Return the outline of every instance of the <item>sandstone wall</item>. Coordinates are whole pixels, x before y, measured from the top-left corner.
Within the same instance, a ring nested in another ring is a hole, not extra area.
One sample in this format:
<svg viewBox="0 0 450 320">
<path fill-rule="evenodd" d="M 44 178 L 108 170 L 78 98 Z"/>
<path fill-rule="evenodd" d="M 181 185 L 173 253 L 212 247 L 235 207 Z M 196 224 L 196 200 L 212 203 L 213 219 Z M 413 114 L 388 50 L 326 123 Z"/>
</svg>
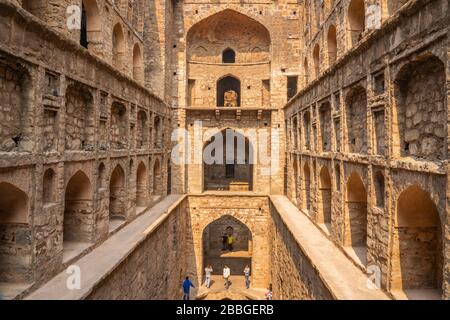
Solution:
<svg viewBox="0 0 450 320">
<path fill-rule="evenodd" d="M 186 200 L 171 211 L 163 223 L 150 233 L 144 242 L 137 247 L 125 260 L 94 289 L 87 299 L 126 300 L 180 300 L 183 294 L 181 285 L 187 272 L 188 251 L 192 249 L 186 241 L 186 235 L 190 234 L 189 225 L 189 217 Z"/>
<path fill-rule="evenodd" d="M 445 20 L 449 5 L 444 1 L 411 1 L 401 8 L 400 2 L 382 1 L 381 29 L 372 29 L 368 24 L 358 39 L 345 30 L 350 18 L 350 1 L 335 1 L 328 14 L 317 16 L 306 42 L 305 58 L 311 62 L 315 45 L 320 44 L 319 72 L 315 80 L 304 81 L 298 95 L 285 107 L 289 141 L 288 194 L 302 209 L 313 207 L 308 212 L 313 221 L 320 223 L 319 209 L 324 205 L 332 207 L 331 230 L 329 236 L 347 253 L 358 247 L 364 248 L 359 258 L 353 255 L 353 260 L 364 270 L 370 266 L 380 267 L 382 287 L 393 292 L 392 281 L 398 283 L 399 276 L 405 286 L 414 275 L 407 272 L 399 275 L 397 267 L 401 259 L 415 265 L 413 254 L 406 251 L 400 257 L 397 251 L 396 234 L 402 231 L 398 224 L 399 197 L 410 193 L 409 187 L 419 187 L 433 203 L 438 213 L 440 230 L 432 236 L 415 238 L 417 242 L 410 245 L 419 249 L 420 256 L 431 264 L 442 280 L 435 289 L 438 294 L 448 298 L 449 277 L 448 242 L 447 176 L 448 169 L 445 161 L 448 147 L 444 140 L 449 134 L 443 119 L 448 112 L 448 96 L 446 92 L 448 73 L 444 67 L 448 65 L 447 44 L 448 25 Z M 320 196 L 319 173 L 325 167 L 332 177 L 332 202 L 323 204 L 324 198 Z M 327 64 L 327 30 L 335 20 L 337 28 L 337 60 Z M 331 128 L 332 144 L 329 153 L 320 148 L 324 130 L 316 130 L 319 126 Z M 360 180 L 360 189 L 367 193 L 366 202 L 349 200 L 356 180 Z M 331 120 L 320 115 L 320 108 L 325 102 L 331 105 Z M 376 1 L 364 1 L 366 8 L 371 4 L 380 4 Z M 361 240 L 354 243 L 349 238 L 352 234 Z M 296 149 L 294 140 L 303 141 Z M 304 182 L 311 182 L 310 193 Z M 313 169 L 309 171 L 303 170 L 306 164 Z M 441 271 L 439 260 L 443 258 L 443 267 Z M 416 288 L 428 288 L 430 285 L 420 285 Z M 441 238 L 443 242 L 442 247 L 436 244 Z M 426 267 L 420 264 L 420 269 L 425 273 Z M 435 258 L 428 258 L 430 250 Z M 415 234 L 412 228 L 406 234 Z M 306 143 L 312 138 L 311 147 Z M 304 68 L 305 75 L 311 72 Z"/>
<path fill-rule="evenodd" d="M 221 122 L 220 127 L 255 127 L 247 123 L 236 123 L 233 118 L 239 120 L 244 118 L 246 108 L 261 108 L 263 115 L 261 122 L 265 121 L 265 108 L 274 110 L 270 116 L 271 121 L 267 125 L 280 132 L 276 142 L 280 144 L 280 150 L 284 150 L 284 120 L 281 108 L 288 98 L 288 78 L 294 79 L 293 83 L 299 83 L 300 63 L 303 25 L 301 21 L 302 5 L 286 1 L 277 2 L 265 1 L 248 1 L 239 4 L 232 1 L 226 1 L 219 3 L 201 3 L 194 0 L 177 4 L 174 8 L 175 14 L 173 40 L 173 52 L 171 88 L 172 105 L 176 110 L 174 115 L 179 127 L 189 126 L 192 118 L 185 109 L 195 106 L 197 119 L 211 119 L 214 123 L 210 108 L 216 113 L 217 99 L 217 81 L 226 76 L 234 76 L 241 81 L 241 111 L 226 116 L 226 111 L 217 110 L 215 117 Z M 279 158 L 271 170 L 270 176 L 263 176 L 258 168 L 253 181 L 260 192 L 271 192 L 281 194 L 283 190 L 284 153 L 272 150 Z M 175 166 L 177 184 L 176 188 L 185 192 L 197 192 L 202 189 L 201 174 L 201 168 L 195 164 L 188 166 Z M 232 48 L 236 54 L 236 63 L 222 64 L 221 53 L 227 48 Z M 289 91 L 296 92 L 297 88 L 293 86 Z M 181 151 L 185 155 L 190 151 L 186 149 Z M 260 120 L 260 116 L 255 117 Z"/>
<path fill-rule="evenodd" d="M 143 84 L 143 77 L 135 72 L 144 69 L 144 63 L 142 59 L 143 49 L 143 17 L 145 0 L 133 1 L 132 7 L 125 1 L 117 3 L 105 0 L 78 0 L 74 1 L 60 0 L 45 1 L 37 0 L 22 0 L 22 7 L 30 13 L 42 21 L 48 26 L 66 36 L 70 39 L 81 44 L 80 40 L 81 36 L 80 27 L 77 23 L 80 19 L 77 15 L 85 10 L 86 18 L 86 25 L 87 47 L 89 51 L 110 64 L 114 64 L 119 70 Z M 113 30 L 119 30 L 123 36 L 123 48 L 116 52 L 113 41 Z M 137 50 L 139 53 L 140 59 L 135 59 Z M 80 9 L 73 9 L 76 5 Z"/>
<path fill-rule="evenodd" d="M 332 293 L 326 287 L 322 282 L 318 271 L 314 269 L 310 263 L 309 258 L 305 255 L 289 229 L 282 220 L 275 208 L 271 204 L 270 208 L 271 212 L 270 249 L 270 266 L 271 282 L 273 287 L 274 299 L 281 300 L 312 300 L 333 299 Z"/>
<path fill-rule="evenodd" d="M 267 194 L 276 188 L 272 180 L 282 174 L 281 170 L 277 171 L 272 171 L 271 163 L 264 162 L 264 157 L 269 160 L 271 156 L 278 157 L 280 152 L 271 149 L 274 144 L 272 133 L 279 130 L 277 126 L 273 121 L 274 117 L 272 111 L 266 110 L 260 113 L 256 110 L 244 110 L 240 111 L 232 110 L 221 110 L 218 115 L 214 110 L 203 110 L 199 109 L 188 110 L 186 117 L 186 129 L 189 134 L 190 140 L 184 140 L 189 146 L 190 165 L 186 166 L 187 180 L 187 189 L 189 193 L 199 193 L 204 191 L 205 181 L 205 175 L 209 172 L 204 170 L 201 161 L 197 160 L 203 153 L 203 147 L 210 140 L 208 134 L 213 135 L 228 128 L 232 128 L 238 133 L 244 136 L 253 147 L 253 159 L 258 161 L 253 164 L 251 181 L 253 186 L 252 190 L 259 193 Z M 197 126 L 196 121 L 201 121 L 201 127 Z M 260 140 L 265 133 L 267 140 Z M 282 145 L 280 145 L 278 150 L 282 150 Z M 244 170 L 249 166 L 245 165 Z M 182 143 L 180 147 L 185 147 Z M 273 167 L 278 170 L 278 166 Z M 199 156 L 195 155 L 197 151 Z"/>
<path fill-rule="evenodd" d="M 9 211 L 16 206 L 15 199 L 26 206 L 23 219 L 2 222 L 1 237 L 9 240 L 0 246 L 0 259 L 3 263 L 1 273 L 12 282 L 39 282 L 53 276 L 70 261 L 64 257 L 67 241 L 84 239 L 89 241 L 88 247 L 92 249 L 108 237 L 114 198 L 110 199 L 110 185 L 112 172 L 119 166 L 123 173 L 122 188 L 128 191 L 120 195 L 121 213 L 127 224 L 142 211 L 135 209 L 138 195 L 146 194 L 148 201 L 144 206 L 152 206 L 164 196 L 170 186 L 168 168 L 168 139 L 170 112 L 166 104 L 125 74 L 119 72 L 103 60 L 99 59 L 97 54 L 86 50 L 60 33 L 56 32 L 9 1 L 2 1 L 0 23 L 2 30 L 0 37 L 0 81 L 2 93 L 0 103 L 8 130 L 1 130 L 0 153 L 0 199 L 11 199 L 4 203 L 4 210 Z M 78 186 L 81 191 L 72 198 L 68 192 L 70 182 L 81 173 L 88 182 Z M 73 234 L 69 226 L 71 219 L 83 222 L 77 225 L 76 236 L 64 236 L 65 227 L 68 234 Z M 147 130 L 138 130 L 140 125 L 138 112 L 145 113 Z M 115 119 L 112 110 L 115 105 L 123 106 L 121 118 Z M 16 194 L 15 187 L 25 194 L 24 200 L 12 195 Z M 144 180 L 147 189 L 137 191 L 137 184 L 142 185 Z M 159 119 L 157 128 L 153 131 L 155 119 Z M 16 106 L 14 113 L 9 112 L 11 105 Z M 144 140 L 151 142 L 147 145 L 139 144 Z M 119 147 L 115 142 L 120 139 L 121 143 Z M 138 166 L 141 170 L 138 178 Z M 117 134 L 116 126 L 120 128 Z"/>
</svg>

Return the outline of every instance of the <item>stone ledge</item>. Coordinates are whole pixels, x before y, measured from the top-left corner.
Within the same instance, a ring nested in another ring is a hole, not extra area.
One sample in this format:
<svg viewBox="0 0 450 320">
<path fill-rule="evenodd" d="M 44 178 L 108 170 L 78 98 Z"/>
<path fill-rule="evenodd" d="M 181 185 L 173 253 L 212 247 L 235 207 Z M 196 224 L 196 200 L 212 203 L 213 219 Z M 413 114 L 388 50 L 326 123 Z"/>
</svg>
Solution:
<svg viewBox="0 0 450 320">
<path fill-rule="evenodd" d="M 320 279 L 329 290 L 333 297 L 338 300 L 386 300 L 390 298 L 385 292 L 380 289 L 371 289 L 367 287 L 368 277 L 358 268 L 339 250 L 335 246 L 306 216 L 295 207 L 287 197 L 283 196 L 269 196 L 272 204 L 277 211 L 281 218 L 296 240 L 299 246 L 305 255 L 310 261 L 311 266 L 315 269 Z"/>
<path fill-rule="evenodd" d="M 56 276 L 40 288 L 25 298 L 25 300 L 78 300 L 86 298 L 101 281 L 110 275 L 157 227 L 166 220 L 172 210 L 173 210 L 185 199 L 186 195 L 170 195 L 107 240 L 100 246 L 76 262 L 76 264 L 81 270 L 81 290 L 71 290 L 67 289 L 66 282 L 69 275 L 64 271 Z"/>
</svg>

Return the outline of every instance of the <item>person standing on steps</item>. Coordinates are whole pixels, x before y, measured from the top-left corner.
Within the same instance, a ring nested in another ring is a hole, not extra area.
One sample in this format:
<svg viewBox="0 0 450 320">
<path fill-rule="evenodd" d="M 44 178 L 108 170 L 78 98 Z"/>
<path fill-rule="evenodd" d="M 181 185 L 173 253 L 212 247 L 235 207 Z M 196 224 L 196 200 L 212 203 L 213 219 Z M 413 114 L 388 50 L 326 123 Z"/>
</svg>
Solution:
<svg viewBox="0 0 450 320">
<path fill-rule="evenodd" d="M 190 300 L 190 296 L 189 298 L 190 292 L 190 287 L 195 288 L 195 287 L 191 281 L 190 281 L 188 276 L 187 276 L 184 281 L 183 284 L 183 290 L 184 294 L 183 296 L 183 300 Z"/>
<path fill-rule="evenodd" d="M 226 251 L 227 249 L 227 242 L 228 236 L 225 232 L 222 237 L 222 251 Z"/>
<path fill-rule="evenodd" d="M 213 271 L 212 266 L 210 265 L 205 268 L 205 284 L 206 288 L 210 288 L 211 282 L 211 275 Z"/>
<path fill-rule="evenodd" d="M 227 236 L 227 247 L 230 252 L 233 250 L 233 240 L 234 240 L 232 235 L 231 234 Z"/>
<path fill-rule="evenodd" d="M 246 265 L 245 270 L 244 268 L 245 282 L 246 289 L 249 289 L 250 285 L 250 278 L 249 280 L 250 274 L 250 269 L 249 265 Z"/>
<path fill-rule="evenodd" d="M 226 289 L 228 290 L 229 286 L 229 279 L 231 272 L 230 268 L 227 266 L 225 266 L 223 270 L 223 275 L 225 283 L 224 284 Z"/>
<path fill-rule="evenodd" d="M 270 284 L 268 290 L 265 295 L 266 300 L 271 300 L 273 299 L 272 284 Z"/>
</svg>

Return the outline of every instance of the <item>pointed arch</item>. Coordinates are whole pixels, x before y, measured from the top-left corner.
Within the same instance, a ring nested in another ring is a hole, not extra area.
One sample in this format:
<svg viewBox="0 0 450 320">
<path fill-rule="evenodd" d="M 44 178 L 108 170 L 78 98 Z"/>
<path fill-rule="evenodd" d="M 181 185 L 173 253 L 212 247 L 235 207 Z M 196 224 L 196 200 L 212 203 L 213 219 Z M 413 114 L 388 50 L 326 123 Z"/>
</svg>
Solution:
<svg viewBox="0 0 450 320">
<path fill-rule="evenodd" d="M 314 71 L 315 76 L 316 80 L 319 76 L 320 72 L 320 48 L 319 44 L 317 44 L 314 46 L 313 53 Z"/>
<path fill-rule="evenodd" d="M 71 242 L 91 242 L 94 234 L 94 227 L 93 194 L 91 182 L 87 175 L 83 171 L 79 170 L 71 177 L 67 184 L 65 192 L 64 219 L 63 242 L 64 245 Z"/>
<path fill-rule="evenodd" d="M 142 52 L 140 45 L 136 43 L 133 48 L 133 79 L 141 83 L 144 81 L 144 68 Z"/>
<path fill-rule="evenodd" d="M 323 166 L 320 172 L 319 179 L 320 177 L 319 184 L 319 194 L 320 198 L 319 205 L 319 214 L 316 220 L 318 223 L 329 224 L 331 223 L 332 207 L 332 186 L 331 177 L 328 168 L 325 166 Z"/>
<path fill-rule="evenodd" d="M 16 283 L 21 282 L 28 282 L 32 272 L 30 269 L 32 258 L 32 248 L 29 249 L 16 239 L 10 240 L 10 236 L 4 237 L 7 234 L 17 234 L 21 231 L 23 235 L 32 234 L 32 229 L 28 223 L 29 217 L 29 198 L 27 194 L 16 186 L 7 182 L 0 182 L 0 226 L 2 234 L 2 241 L 0 241 L 0 282 Z"/>
<path fill-rule="evenodd" d="M 125 174 L 124 170 L 119 163 L 114 169 L 111 174 L 110 181 L 110 199 L 109 208 L 110 228 L 111 226 L 111 220 L 122 220 L 126 219 L 126 201 L 125 178 Z"/>
<path fill-rule="evenodd" d="M 303 167 L 303 182 L 302 203 L 302 209 L 307 211 L 310 212 L 311 208 L 311 172 L 308 163 L 306 162 Z"/>
<path fill-rule="evenodd" d="M 119 69 L 123 69 L 125 66 L 126 43 L 125 35 L 123 31 L 122 24 L 118 23 L 114 26 L 112 36 L 112 41 L 113 65 Z"/>
<path fill-rule="evenodd" d="M 253 250 L 253 237 L 250 228 L 238 219 L 230 215 L 225 215 L 208 224 L 203 230 L 202 234 L 203 270 L 207 265 L 211 265 L 213 270 L 214 274 L 220 275 L 224 265 L 230 266 L 232 274 L 240 275 L 247 265 L 251 266 Z M 231 250 L 235 252 L 245 253 L 239 257 L 228 257 L 222 253 L 226 250 Z M 230 234 L 233 238 L 232 248 L 223 243 L 222 236 L 229 236 Z"/>
<path fill-rule="evenodd" d="M 187 51 L 188 61 L 194 61 L 222 63 L 224 48 L 233 48 L 239 62 L 261 62 L 270 60 L 270 54 L 271 38 L 269 30 L 260 22 L 245 13 L 242 13 L 237 10 L 229 9 L 224 9 L 202 17 L 189 28 L 186 35 Z M 196 49 L 200 46 L 209 48 L 207 52 L 201 52 Z M 256 46 L 259 50 L 257 51 L 253 50 Z M 247 46 L 242 44 L 248 44 Z"/>
<path fill-rule="evenodd" d="M 418 185 L 411 185 L 400 194 L 397 201 L 393 241 L 392 263 L 391 286 L 393 290 L 426 289 L 436 289 L 440 294 L 442 290 L 443 274 L 443 257 L 442 226 L 436 205 L 431 198 L 429 193 L 423 189 Z"/>
<path fill-rule="evenodd" d="M 241 106 L 241 82 L 239 78 L 233 75 L 227 75 L 220 78 L 217 82 L 217 97 L 216 102 L 217 100 L 217 106 L 237 106 L 237 107 Z M 229 97 L 224 97 L 231 91 L 235 93 L 235 100 L 230 94 L 231 101 Z M 236 102 L 232 102 L 233 98 Z"/>
<path fill-rule="evenodd" d="M 365 28 L 365 5 L 363 0 L 351 0 L 348 9 L 347 14 L 349 33 L 350 47 L 354 46 L 360 41 L 362 37 L 362 33 L 364 32 Z"/>
<path fill-rule="evenodd" d="M 101 42 L 102 32 L 102 17 L 96 0 L 82 0 L 82 21 L 80 33 L 80 44 L 84 47 L 90 49 L 90 44 L 97 44 Z"/>
<path fill-rule="evenodd" d="M 230 48 L 226 48 L 222 53 L 222 63 L 235 63 L 236 61 L 236 54 L 234 50 Z"/>
<path fill-rule="evenodd" d="M 337 37 L 336 28 L 334 25 L 330 25 L 328 29 L 327 36 L 328 59 L 328 66 L 330 66 L 334 64 L 337 58 Z"/>
<path fill-rule="evenodd" d="M 294 159 L 292 163 L 292 168 L 293 176 L 292 181 L 293 179 L 293 198 L 297 201 L 297 205 L 300 197 L 299 192 L 299 181 L 298 162 L 297 157 L 298 156 L 294 155 Z"/>
<path fill-rule="evenodd" d="M 358 173 L 354 171 L 349 177 L 347 182 L 346 199 L 346 215 L 344 243 L 344 246 L 351 247 L 360 255 L 360 260 L 365 263 L 366 259 L 365 257 L 367 242 L 367 193 L 363 181 Z"/>
<path fill-rule="evenodd" d="M 28 212 L 29 208 L 28 197 L 26 193 L 17 187 L 12 184 L 5 182 L 0 182 L 0 224 L 15 223 L 28 223 Z"/>
</svg>

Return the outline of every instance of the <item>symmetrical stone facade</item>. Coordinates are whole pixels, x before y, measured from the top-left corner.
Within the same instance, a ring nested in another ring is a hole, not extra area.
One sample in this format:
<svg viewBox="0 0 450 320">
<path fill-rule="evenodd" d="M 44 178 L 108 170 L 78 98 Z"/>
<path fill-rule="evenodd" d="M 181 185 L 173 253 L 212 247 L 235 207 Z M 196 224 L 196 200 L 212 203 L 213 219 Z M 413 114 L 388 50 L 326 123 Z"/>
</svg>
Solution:
<svg viewBox="0 0 450 320">
<path fill-rule="evenodd" d="M 245 264 L 252 264 L 252 285 L 261 289 L 273 284 L 276 299 L 329 299 L 336 298 L 291 229 L 267 198 L 285 194 L 361 272 L 379 271 L 381 288 L 393 298 L 420 296 L 450 299 L 450 233 L 448 207 L 448 98 L 449 94 L 448 37 L 448 2 L 444 0 L 348 0 L 260 1 L 72 0 L 0 0 L 0 294 L 7 287 L 7 297 L 23 297 L 78 259 L 97 248 L 171 193 L 187 197 L 91 294 L 88 298 L 159 299 L 178 299 L 180 292 L 179 282 L 188 274 L 200 285 L 205 264 L 213 264 L 216 271 L 229 262 L 238 275 Z M 245 145 L 241 164 L 237 156 L 218 164 L 204 162 L 203 151 L 222 160 L 228 159 L 212 147 L 227 145 L 222 139 L 228 131 Z M 236 262 L 220 252 L 220 237 L 228 230 L 235 236 Z M 168 253 L 162 260 L 152 259 L 164 251 Z"/>
</svg>

